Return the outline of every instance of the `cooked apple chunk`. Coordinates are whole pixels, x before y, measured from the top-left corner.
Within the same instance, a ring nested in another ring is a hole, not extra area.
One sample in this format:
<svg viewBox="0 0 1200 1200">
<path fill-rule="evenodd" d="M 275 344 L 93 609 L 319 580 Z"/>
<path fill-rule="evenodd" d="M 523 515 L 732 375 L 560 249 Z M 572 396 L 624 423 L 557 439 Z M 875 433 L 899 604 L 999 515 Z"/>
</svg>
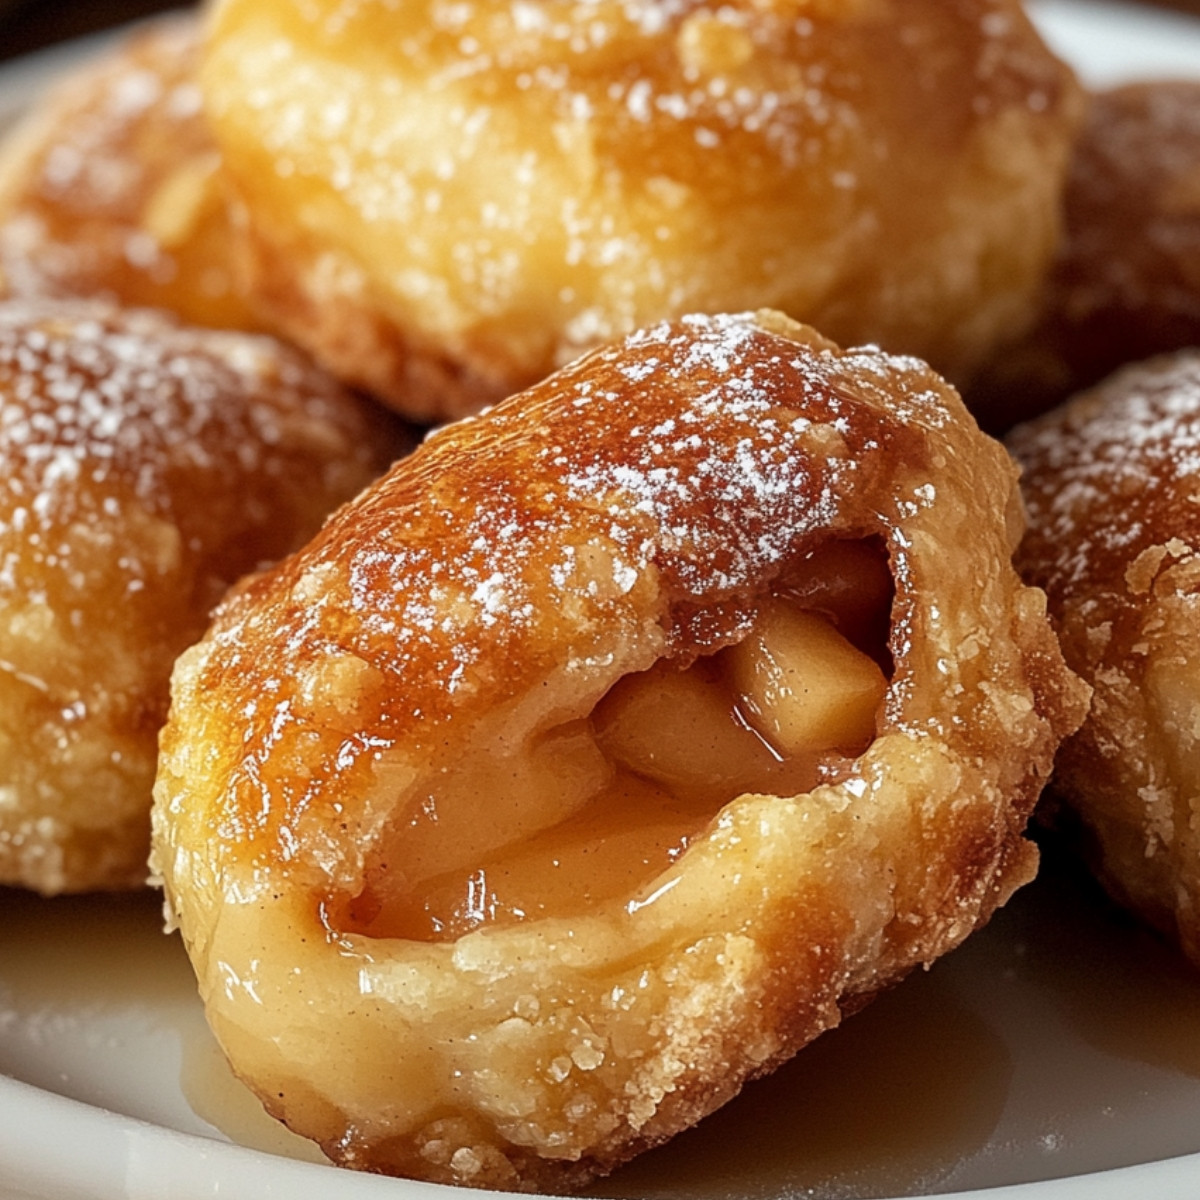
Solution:
<svg viewBox="0 0 1200 1200">
<path fill-rule="evenodd" d="M 862 749 L 873 734 L 877 710 L 887 684 L 876 662 L 854 646 L 820 615 L 778 602 L 767 607 L 747 639 L 729 651 L 729 672 L 749 721 L 781 755 L 796 756 L 826 754 L 835 749 Z"/>
</svg>

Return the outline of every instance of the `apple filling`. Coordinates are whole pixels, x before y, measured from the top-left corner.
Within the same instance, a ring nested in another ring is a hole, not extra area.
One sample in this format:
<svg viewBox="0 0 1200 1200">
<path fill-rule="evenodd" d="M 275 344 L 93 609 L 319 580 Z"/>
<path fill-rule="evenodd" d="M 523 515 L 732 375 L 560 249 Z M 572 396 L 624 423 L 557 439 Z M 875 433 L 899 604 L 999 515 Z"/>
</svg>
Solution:
<svg viewBox="0 0 1200 1200">
<path fill-rule="evenodd" d="M 483 925 L 573 915 L 624 897 L 631 909 L 652 901 L 654 881 L 708 825 L 724 805 L 741 794 L 799 795 L 811 790 L 833 764 L 860 754 L 871 742 L 892 663 L 886 646 L 893 586 L 882 549 L 875 541 L 833 542 L 811 555 L 783 586 L 761 602 L 749 633 L 741 641 L 681 667 L 668 660 L 617 681 L 589 714 L 537 736 L 518 756 L 467 755 L 410 805 L 359 895 L 329 913 L 335 927 L 372 936 L 451 941 Z"/>
</svg>

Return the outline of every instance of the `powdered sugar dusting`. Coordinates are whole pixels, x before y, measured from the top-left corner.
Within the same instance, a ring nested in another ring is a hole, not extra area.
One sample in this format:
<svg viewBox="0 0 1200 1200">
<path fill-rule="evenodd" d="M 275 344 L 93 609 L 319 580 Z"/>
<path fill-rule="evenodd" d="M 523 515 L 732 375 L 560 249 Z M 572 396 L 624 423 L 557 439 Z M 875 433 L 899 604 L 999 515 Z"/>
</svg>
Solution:
<svg viewBox="0 0 1200 1200">
<path fill-rule="evenodd" d="M 552 110 L 589 143 L 597 136 L 586 124 L 602 129 L 663 122 L 688 125 L 693 146 L 722 155 L 734 131 L 760 136 L 767 152 L 789 168 L 824 156 L 826 141 L 860 137 L 860 105 L 869 88 L 861 73 L 862 59 L 882 28 L 894 50 L 921 52 L 930 39 L 948 36 L 925 14 L 885 19 L 860 0 L 815 5 L 790 3 L 699 5 L 687 0 L 588 0 L 553 8 L 522 2 L 500 5 L 432 0 L 402 19 L 395 7 L 386 27 L 406 70 L 425 71 L 422 87 L 466 141 L 482 130 L 468 125 L 488 119 L 472 102 L 482 79 L 491 104 L 500 91 L 553 95 Z M 247 84 L 250 106 L 275 113 L 271 145 L 282 157 L 303 159 L 312 134 L 358 140 L 365 109 L 349 120 L 343 90 L 325 88 L 326 62 L 316 73 L 303 66 L 284 37 L 264 45 L 276 65 Z M 1011 19 L 1010 5 L 993 0 L 965 6 L 946 21 L 961 86 L 974 86 L 980 94 L 965 103 L 968 111 L 996 103 L 989 91 L 998 77 L 1028 74 L 1029 107 L 1045 106 L 1045 65 L 1027 52 L 1023 27 Z M 314 38 L 338 44 L 374 35 L 377 17 L 356 0 L 301 5 Z M 406 120 L 398 114 L 391 125 L 378 125 L 378 142 L 347 151 L 387 155 Z M 286 98 L 269 76 L 278 68 L 302 72 L 310 87 Z M 391 100 L 404 106 L 403 80 L 393 82 Z M 855 188 L 854 171 L 844 171 L 838 186 Z M 856 45 L 859 59 L 838 49 L 842 43 Z M 312 98 L 327 95 L 319 112 L 312 112 Z M 455 158 L 448 145 L 446 164 Z M 394 165 L 405 171 L 403 156 Z"/>
<path fill-rule="evenodd" d="M 199 497 L 178 485 L 182 478 L 221 480 L 234 489 L 237 479 L 260 477 L 268 490 L 284 469 L 281 455 L 305 445 L 315 453 L 345 456 L 326 480 L 312 482 L 318 493 L 344 470 L 357 474 L 367 452 L 346 439 L 357 423 L 355 405 L 302 359 L 265 338 L 185 329 L 152 312 L 117 312 L 101 305 L 11 301 L 0 306 L 0 460 L 5 464 L 0 513 L 0 539 L 7 541 L 0 585 L 13 589 L 32 586 L 17 564 L 31 553 L 53 566 L 66 551 L 56 547 L 60 531 L 75 526 L 114 530 L 128 514 L 191 525 L 204 522 L 204 514 L 188 512 Z M 128 562 L 132 575 L 154 570 L 154 564 Z M 246 493 L 248 504 L 262 504 L 258 484 Z"/>
<path fill-rule="evenodd" d="M 141 885 L 145 880 L 147 816 L 171 667 L 181 652 L 201 636 L 215 601 L 241 576 L 278 559 L 310 538 L 330 509 L 371 480 L 387 459 L 371 443 L 368 410 L 289 349 L 268 339 L 183 328 L 162 314 L 83 303 L 16 301 L 0 305 L 0 716 L 6 748 L 0 782 L 11 802 L 0 814 L 0 875 L 48 890 Z"/>
<path fill-rule="evenodd" d="M 868 349 L 842 353 L 806 329 L 743 316 L 691 318 L 650 328 L 587 358 L 482 415 L 447 427 L 334 519 L 305 552 L 231 599 L 215 625 L 212 660 L 256 675 L 251 717 L 256 759 L 280 761 L 302 751 L 307 719 L 290 698 L 296 678 L 317 670 L 328 655 L 349 655 L 405 682 L 372 699 L 372 741 L 347 742 L 340 786 L 351 769 L 370 772 L 396 738 L 438 739 L 440 724 L 477 702 L 487 712 L 537 688 L 542 671 L 592 672 L 615 648 L 648 638 L 683 656 L 718 648 L 741 634 L 757 603 L 805 553 L 829 537 L 879 536 L 892 550 L 900 578 L 907 549 L 899 528 L 939 502 L 926 473 L 928 445 L 959 403 L 925 366 Z M 323 775 L 276 784 L 274 807 L 255 817 L 255 780 L 246 773 L 236 819 L 289 822 L 321 794 Z M 894 488 L 895 462 L 912 474 L 912 488 Z"/>
<path fill-rule="evenodd" d="M 1123 581 L 1124 569 L 1166 532 L 1200 548 L 1200 351 L 1191 351 L 1128 368 L 1058 412 L 1013 432 L 1008 443 L 1025 468 L 1024 487 L 1033 527 L 1024 553 L 1048 586 L 1064 597 L 1095 586 Z"/>
</svg>

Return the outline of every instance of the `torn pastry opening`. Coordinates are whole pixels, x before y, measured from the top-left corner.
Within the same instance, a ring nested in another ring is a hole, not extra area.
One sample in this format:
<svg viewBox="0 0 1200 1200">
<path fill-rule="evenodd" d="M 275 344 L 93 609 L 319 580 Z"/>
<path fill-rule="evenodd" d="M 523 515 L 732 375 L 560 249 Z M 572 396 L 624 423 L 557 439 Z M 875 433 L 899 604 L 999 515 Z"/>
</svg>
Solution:
<svg viewBox="0 0 1200 1200">
<path fill-rule="evenodd" d="M 664 657 L 650 669 L 621 677 L 591 710 L 532 738 L 517 755 L 461 758 L 409 803 L 368 867 L 360 894 L 327 901 L 325 921 L 340 933 L 449 942 L 483 926 L 575 915 L 624 897 L 630 912 L 654 901 L 654 882 L 708 826 L 726 804 L 745 793 L 794 796 L 806 793 L 870 746 L 892 670 L 889 637 L 894 586 L 881 539 L 831 540 L 808 555 L 759 601 L 748 633 L 734 644 L 684 663 Z"/>
</svg>

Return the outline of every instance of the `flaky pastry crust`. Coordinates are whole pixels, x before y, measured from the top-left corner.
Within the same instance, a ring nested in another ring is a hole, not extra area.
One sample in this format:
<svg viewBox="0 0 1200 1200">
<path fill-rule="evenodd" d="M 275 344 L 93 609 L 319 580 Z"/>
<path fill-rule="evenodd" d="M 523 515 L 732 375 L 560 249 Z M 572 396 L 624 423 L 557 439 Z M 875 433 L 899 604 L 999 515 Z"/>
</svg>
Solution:
<svg viewBox="0 0 1200 1200">
<path fill-rule="evenodd" d="M 230 217 L 217 172 L 218 154 L 204 118 L 196 75 L 199 53 L 199 17 L 188 15 L 159 19 L 77 70 L 31 107 L 30 113 L 0 148 L 0 296 L 101 298 L 132 306 L 162 307 L 193 323 L 220 328 L 257 329 L 261 324 L 241 297 L 231 240 Z"/>
<path fill-rule="evenodd" d="M 1057 202 L 1079 102 L 1075 80 L 1044 46 L 1016 0 L 684 0 L 520 5 L 321 1 L 300 5 L 224 0 L 214 8 L 202 77 L 209 116 L 248 226 L 243 258 L 261 315 L 340 374 L 418 418 L 462 415 L 534 382 L 582 352 L 660 318 L 771 305 L 847 343 L 870 342 L 925 358 L 956 379 L 967 375 L 998 342 L 1023 329 L 1058 233 Z"/>
<path fill-rule="evenodd" d="M 203 642 L 179 659 L 156 789 L 156 860 L 199 978 L 210 1021 L 234 1066 L 272 1112 L 344 1165 L 467 1185 L 558 1191 L 577 1186 L 695 1121 L 911 969 L 955 946 L 1034 872 L 1036 853 L 1021 834 L 1060 737 L 1081 718 L 1079 684 L 1065 671 L 1038 592 L 1020 585 L 1009 559 L 1020 522 L 1011 460 L 975 429 L 955 394 L 922 364 L 869 351 L 842 352 L 810 330 L 766 313 L 659 325 L 588 357 L 480 417 L 446 427 L 337 516 L 305 550 L 231 594 Z M 404 839 L 419 826 L 454 821 L 452 840 L 470 841 L 493 824 L 510 840 L 544 835 L 530 758 L 655 664 L 705 661 L 744 639 L 771 592 L 808 555 L 844 538 L 882 547 L 895 591 L 884 621 L 890 680 L 862 755 L 829 755 L 816 785 L 800 794 L 730 794 L 713 803 L 683 853 L 628 893 L 541 916 L 481 923 L 462 936 L 371 936 L 346 917 L 370 890 L 415 869 Z M 451 813 L 448 798 L 465 778 L 464 812 Z"/>
<path fill-rule="evenodd" d="M 1192 961 L 1200 965 L 1200 759 L 1200 513 L 1196 510 L 1200 476 L 1200 351 L 1191 350 L 1128 368 L 1065 407 L 1013 432 L 1008 442 L 1025 467 L 1024 484 L 1031 524 L 1018 558 L 1027 579 L 1045 588 L 1067 662 L 1096 688 L 1087 723 L 1060 751 L 1054 786 L 1083 830 L 1080 845 L 1109 891 L 1155 926 L 1175 938 Z"/>
<path fill-rule="evenodd" d="M 169 673 L 175 656 L 203 633 L 210 609 L 233 580 L 301 545 L 332 508 L 384 469 L 399 443 L 390 427 L 301 357 L 268 338 L 186 329 L 151 311 L 122 311 L 99 305 L 12 301 L 0 306 L 0 706 L 0 883 L 23 885 L 46 893 L 140 886 L 148 876 L 149 811 L 159 728 L 166 716 Z"/>
<path fill-rule="evenodd" d="M 1126 364 L 1200 344 L 1200 80 L 1156 80 L 1125 85 L 1090 96 L 1085 123 L 1073 154 L 1064 195 L 1064 236 L 1040 301 L 1039 319 L 1017 345 L 1005 346 L 979 375 L 966 395 L 969 404 L 986 426 L 1001 431 L 1041 413 Z"/>
</svg>

